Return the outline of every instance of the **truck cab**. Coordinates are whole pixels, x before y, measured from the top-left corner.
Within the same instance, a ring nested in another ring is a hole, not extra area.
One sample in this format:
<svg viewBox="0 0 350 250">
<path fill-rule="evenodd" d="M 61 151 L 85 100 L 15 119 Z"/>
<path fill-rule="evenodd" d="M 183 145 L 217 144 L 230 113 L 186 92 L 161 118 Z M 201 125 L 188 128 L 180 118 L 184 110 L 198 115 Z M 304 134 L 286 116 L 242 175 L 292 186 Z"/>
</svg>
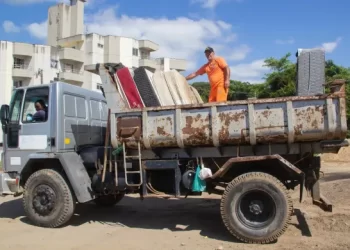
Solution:
<svg viewBox="0 0 350 250">
<path fill-rule="evenodd" d="M 79 167 L 69 164 L 68 157 L 72 157 L 77 151 L 86 146 L 95 146 L 103 145 L 107 116 L 107 110 L 105 98 L 101 93 L 85 89 L 69 84 L 61 82 L 53 82 L 49 84 L 17 88 L 13 93 L 10 105 L 2 105 L 0 114 L 2 128 L 4 136 L 3 151 L 1 158 L 4 172 L 0 174 L 0 195 L 20 195 L 23 191 L 23 186 L 31 174 L 48 164 L 57 169 L 61 167 L 68 168 L 64 172 L 70 179 L 79 174 Z M 80 184 L 78 178 L 73 182 L 72 189 L 78 190 Z M 90 177 L 80 174 L 82 181 L 89 183 Z M 89 198 L 82 198 L 82 200 L 91 200 L 91 194 Z"/>
</svg>

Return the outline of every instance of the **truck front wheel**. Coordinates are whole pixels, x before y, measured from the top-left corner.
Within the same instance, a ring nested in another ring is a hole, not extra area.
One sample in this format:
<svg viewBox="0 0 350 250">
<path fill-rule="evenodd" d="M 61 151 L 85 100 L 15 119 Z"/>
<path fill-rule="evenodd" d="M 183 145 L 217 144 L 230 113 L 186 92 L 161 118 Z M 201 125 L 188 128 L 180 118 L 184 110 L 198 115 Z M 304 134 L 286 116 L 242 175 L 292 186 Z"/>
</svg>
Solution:
<svg viewBox="0 0 350 250">
<path fill-rule="evenodd" d="M 37 226 L 55 228 L 64 224 L 72 217 L 75 207 L 75 202 L 70 188 L 64 178 L 57 171 L 50 169 L 43 169 L 33 173 L 28 179 L 24 187 L 23 204 L 25 212 L 29 219 Z"/>
<path fill-rule="evenodd" d="M 250 172 L 242 175 L 234 179 L 226 188 L 221 200 L 221 216 L 224 223 L 231 234 L 241 241 L 248 243 L 256 243 L 260 244 L 274 241 L 285 232 L 288 226 L 293 208 L 291 199 L 285 186 L 277 179 L 269 174 L 258 172 Z"/>
</svg>

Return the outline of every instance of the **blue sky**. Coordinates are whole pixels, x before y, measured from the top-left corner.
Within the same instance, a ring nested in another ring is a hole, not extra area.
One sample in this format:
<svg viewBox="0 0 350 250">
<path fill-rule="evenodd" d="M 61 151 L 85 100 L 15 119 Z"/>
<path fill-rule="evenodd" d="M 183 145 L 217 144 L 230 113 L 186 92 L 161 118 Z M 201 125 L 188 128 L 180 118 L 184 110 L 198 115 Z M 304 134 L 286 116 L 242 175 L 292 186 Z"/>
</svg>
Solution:
<svg viewBox="0 0 350 250">
<path fill-rule="evenodd" d="M 295 62 L 295 53 L 298 48 L 306 48 L 323 47 L 327 50 L 326 57 L 344 66 L 350 67 L 350 22 L 347 16 L 350 9 L 350 0 L 344 0 L 331 1 L 327 0 L 178 0 L 174 1 L 160 0 L 145 1 L 141 0 L 122 0 L 118 1 L 108 0 L 87 0 L 85 15 L 86 31 L 103 34 L 119 35 L 151 39 L 160 45 L 160 50 L 155 53 L 154 57 L 165 56 L 188 59 L 189 70 L 184 75 L 201 66 L 206 60 L 203 54 L 204 48 L 208 45 L 212 46 L 218 54 L 226 59 L 231 67 L 231 78 L 244 81 L 259 82 L 266 71 L 262 65 L 264 59 L 271 56 L 280 57 L 288 52 L 292 53 L 291 59 Z M 45 44 L 47 11 L 49 6 L 67 0 L 0 0 L 0 40 L 8 40 L 13 41 Z M 193 80 L 207 80 L 205 76 Z"/>
</svg>

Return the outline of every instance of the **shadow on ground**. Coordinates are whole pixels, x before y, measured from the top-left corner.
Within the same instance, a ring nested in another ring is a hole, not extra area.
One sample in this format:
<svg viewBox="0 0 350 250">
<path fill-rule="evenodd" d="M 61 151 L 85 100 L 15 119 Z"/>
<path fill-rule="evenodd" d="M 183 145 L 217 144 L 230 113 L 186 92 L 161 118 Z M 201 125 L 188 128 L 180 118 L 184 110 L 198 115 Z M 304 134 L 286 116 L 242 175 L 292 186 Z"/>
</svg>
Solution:
<svg viewBox="0 0 350 250">
<path fill-rule="evenodd" d="M 189 198 L 180 200 L 170 199 L 169 200 L 157 198 L 146 198 L 143 202 L 139 198 L 125 197 L 119 204 L 114 207 L 108 208 L 102 208 L 97 206 L 93 203 L 79 204 L 76 208 L 75 214 L 69 222 L 67 226 L 78 226 L 88 223 L 99 223 L 117 227 L 136 228 L 158 230 L 184 231 L 199 230 L 201 236 L 211 238 L 222 241 L 237 242 L 226 229 L 221 220 L 219 206 L 219 200 L 215 199 L 199 199 Z M 28 224 L 31 224 L 24 214 L 22 206 L 21 199 L 17 199 L 4 202 L 0 205 L 0 218 L 8 218 L 13 219 L 21 217 L 21 221 Z"/>
<path fill-rule="evenodd" d="M 116 207 L 106 208 L 97 207 L 93 202 L 85 204 L 79 204 L 76 208 L 75 214 L 69 222 L 67 226 L 79 226 L 84 224 L 99 223 L 111 226 L 120 227 L 158 230 L 185 231 L 198 230 L 201 236 L 210 238 L 222 241 L 239 243 L 226 229 L 221 219 L 219 205 L 220 200 L 216 199 L 201 199 L 191 198 L 176 200 L 177 199 L 146 198 L 143 202 L 138 198 L 126 196 Z M 0 205 L 0 218 L 8 218 L 13 219 L 21 217 L 23 223 L 31 224 L 27 218 L 23 217 L 24 213 L 20 199 L 17 199 L 4 202 Z M 296 210 L 293 216 L 297 216 L 298 224 L 292 224 L 301 231 L 302 236 L 311 236 L 307 223 L 300 210 Z"/>
</svg>

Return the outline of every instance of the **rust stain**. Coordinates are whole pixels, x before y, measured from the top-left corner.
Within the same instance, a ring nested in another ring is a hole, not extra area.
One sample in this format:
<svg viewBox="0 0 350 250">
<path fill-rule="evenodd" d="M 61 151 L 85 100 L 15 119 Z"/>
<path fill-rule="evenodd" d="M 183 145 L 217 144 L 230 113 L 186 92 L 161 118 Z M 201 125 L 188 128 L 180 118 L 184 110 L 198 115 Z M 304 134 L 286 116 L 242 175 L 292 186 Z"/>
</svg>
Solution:
<svg viewBox="0 0 350 250">
<path fill-rule="evenodd" d="M 208 145 L 212 144 L 212 139 L 210 133 L 209 117 L 208 116 L 204 118 L 203 119 L 202 115 L 198 114 L 196 117 L 190 116 L 186 116 L 185 121 L 186 119 L 185 126 L 182 130 L 182 132 L 185 138 L 184 139 L 184 144 L 187 145 Z"/>
<path fill-rule="evenodd" d="M 294 127 L 295 136 L 296 135 L 301 135 L 302 133 L 303 125 L 302 124 L 298 124 L 298 125 Z"/>
<path fill-rule="evenodd" d="M 124 138 L 128 138 L 132 137 L 138 140 L 141 136 L 141 132 L 142 122 L 141 117 L 118 117 L 117 120 L 117 136 L 119 139 Z"/>
<path fill-rule="evenodd" d="M 167 136 L 171 136 L 171 134 L 167 133 L 164 128 L 165 127 L 157 127 L 157 134 L 160 135 Z"/>
<path fill-rule="evenodd" d="M 272 112 L 270 110 L 266 110 L 262 112 L 262 115 L 266 118 L 270 117 L 269 116 Z"/>
<path fill-rule="evenodd" d="M 288 140 L 288 136 L 285 132 L 284 134 L 271 135 L 257 136 L 257 142 L 263 144 L 267 144 L 272 142 L 277 143 L 283 143 L 287 141 Z"/>
<path fill-rule="evenodd" d="M 173 126 L 173 122 L 171 118 L 169 117 L 166 118 L 166 120 L 171 124 L 169 125 Z"/>
<path fill-rule="evenodd" d="M 242 112 L 237 112 L 223 113 L 223 112 L 218 115 L 221 122 L 222 123 L 224 123 L 227 127 L 233 121 L 237 122 L 241 119 L 244 119 L 246 114 L 245 110 L 240 111 Z"/>
</svg>

